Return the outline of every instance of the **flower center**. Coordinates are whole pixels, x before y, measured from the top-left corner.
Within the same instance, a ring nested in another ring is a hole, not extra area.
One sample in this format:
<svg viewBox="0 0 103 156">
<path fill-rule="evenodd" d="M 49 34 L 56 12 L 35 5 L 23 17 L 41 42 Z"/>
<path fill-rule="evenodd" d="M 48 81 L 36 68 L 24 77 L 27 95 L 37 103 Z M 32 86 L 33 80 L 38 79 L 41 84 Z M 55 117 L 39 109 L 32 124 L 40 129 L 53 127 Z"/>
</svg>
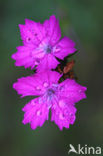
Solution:
<svg viewBox="0 0 103 156">
<path fill-rule="evenodd" d="M 54 98 L 56 98 L 57 84 L 56 86 L 54 85 L 53 87 L 53 84 L 50 88 L 46 85 L 47 88 L 45 94 L 44 92 L 43 99 L 45 103 L 46 101 L 48 109 L 52 106 Z"/>
<path fill-rule="evenodd" d="M 47 94 L 50 98 L 55 92 L 53 89 L 48 89 Z"/>
<path fill-rule="evenodd" d="M 51 53 L 52 49 L 53 48 L 49 45 L 48 44 L 45 48 L 45 52 L 47 53 Z"/>
<path fill-rule="evenodd" d="M 44 97 L 45 97 L 48 102 L 50 102 L 52 99 L 55 93 L 55 91 L 51 88 L 49 88 L 46 92 Z"/>
</svg>

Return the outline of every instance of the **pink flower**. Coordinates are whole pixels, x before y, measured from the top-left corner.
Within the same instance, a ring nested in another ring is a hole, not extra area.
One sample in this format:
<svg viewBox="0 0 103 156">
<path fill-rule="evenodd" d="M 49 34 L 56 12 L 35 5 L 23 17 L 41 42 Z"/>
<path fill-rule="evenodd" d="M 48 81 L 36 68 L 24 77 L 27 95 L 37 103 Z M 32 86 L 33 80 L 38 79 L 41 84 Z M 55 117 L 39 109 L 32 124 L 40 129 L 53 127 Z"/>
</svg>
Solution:
<svg viewBox="0 0 103 156">
<path fill-rule="evenodd" d="M 61 76 L 58 72 L 52 71 L 45 71 L 47 72 L 38 73 L 34 75 L 29 76 L 20 78 L 17 82 L 13 84 L 13 88 L 20 94 L 23 96 L 21 97 L 30 96 L 38 96 L 38 97 L 32 100 L 27 104 L 26 104 L 22 110 L 25 112 L 23 121 L 21 121 L 25 124 L 30 123 L 32 129 L 36 129 L 38 127 L 36 126 L 41 126 L 44 124 L 45 120 L 48 120 L 49 112 L 50 108 L 52 113 L 51 117 L 51 121 L 53 121 L 57 124 L 61 131 L 64 128 L 62 127 L 69 128 L 69 125 L 74 123 L 76 117 L 75 116 L 76 111 L 75 104 L 76 103 L 81 100 L 85 98 L 86 98 L 85 91 L 86 91 L 86 87 L 84 87 L 76 83 L 75 80 L 67 79 L 61 83 L 58 83 L 58 79 L 59 80 Z"/>
<path fill-rule="evenodd" d="M 20 28 L 21 38 L 23 41 L 23 46 L 21 46 L 17 47 L 17 52 L 12 55 L 12 57 L 15 61 L 16 59 L 15 65 L 18 66 L 23 66 L 26 68 L 31 67 L 32 70 L 36 65 L 37 67 L 37 71 L 42 71 L 46 69 L 54 69 L 59 63 L 56 58 L 62 59 L 68 55 L 73 53 L 77 50 L 74 48 L 75 44 L 75 43 L 67 37 L 65 37 L 60 40 L 61 34 L 59 25 L 58 21 L 53 14 L 53 16 L 52 16 L 51 16 L 49 20 L 45 20 L 45 21 L 43 24 L 37 23 L 31 20 L 26 19 L 25 21 L 25 25 L 19 25 Z"/>
</svg>

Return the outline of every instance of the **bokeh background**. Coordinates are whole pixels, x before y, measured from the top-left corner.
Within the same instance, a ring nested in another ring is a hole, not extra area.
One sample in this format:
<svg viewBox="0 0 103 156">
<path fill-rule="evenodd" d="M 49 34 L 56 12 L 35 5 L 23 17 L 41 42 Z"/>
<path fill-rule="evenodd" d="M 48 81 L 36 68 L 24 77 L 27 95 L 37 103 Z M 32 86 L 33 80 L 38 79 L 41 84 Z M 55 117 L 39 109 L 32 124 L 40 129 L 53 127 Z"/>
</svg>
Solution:
<svg viewBox="0 0 103 156">
<path fill-rule="evenodd" d="M 0 156 L 68 156 L 69 145 L 71 142 L 76 148 L 78 144 L 92 146 L 101 146 L 103 149 L 103 51 L 102 53 L 103 45 L 103 29 L 103 0 L 0 0 Z M 22 44 L 19 31 L 18 24 L 24 24 L 24 19 L 26 18 L 42 22 L 54 13 L 58 19 L 59 18 L 61 28 L 63 36 L 66 35 L 76 42 L 76 46 L 80 51 L 74 56 L 71 58 L 77 60 L 74 69 L 76 74 L 78 78 L 78 83 L 88 87 L 87 94 L 87 99 L 83 100 L 76 104 L 77 109 L 76 120 L 75 124 L 69 127 L 71 129 L 65 129 L 61 132 L 55 124 L 48 121 L 40 128 L 38 128 L 34 131 L 31 130 L 29 125 L 23 125 L 21 122 L 23 118 L 23 112 L 21 111 L 22 107 L 32 98 L 27 97 L 21 100 L 20 97 L 12 88 L 12 84 L 20 77 L 28 75 L 33 72 L 28 69 L 26 70 L 22 67 L 14 67 L 14 60 L 11 59 L 11 55 L 16 51 L 16 47 Z"/>
</svg>

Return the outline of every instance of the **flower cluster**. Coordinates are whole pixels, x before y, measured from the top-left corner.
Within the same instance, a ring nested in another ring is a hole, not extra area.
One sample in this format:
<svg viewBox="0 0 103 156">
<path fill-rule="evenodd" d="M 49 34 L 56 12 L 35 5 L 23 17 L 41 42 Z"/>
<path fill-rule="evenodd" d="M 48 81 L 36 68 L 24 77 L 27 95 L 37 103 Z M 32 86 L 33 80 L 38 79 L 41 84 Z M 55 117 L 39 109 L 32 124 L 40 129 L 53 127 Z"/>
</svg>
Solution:
<svg viewBox="0 0 103 156">
<path fill-rule="evenodd" d="M 12 55 L 12 58 L 16 61 L 15 64 L 17 66 L 23 66 L 26 68 L 36 69 L 36 73 L 30 76 L 19 78 L 17 82 L 13 84 L 13 88 L 23 97 L 28 96 L 38 96 L 25 105 L 23 109 L 24 113 L 24 118 L 22 122 L 25 124 L 30 123 L 32 129 L 36 129 L 38 126 L 42 126 L 47 119 L 48 121 L 49 114 L 49 110 L 51 110 L 51 121 L 55 122 L 61 130 L 65 127 L 65 128 L 69 128 L 69 125 L 74 123 L 76 117 L 75 116 L 76 111 L 75 104 L 82 99 L 86 97 L 85 92 L 87 88 L 78 84 L 75 80 L 67 79 L 60 83 L 58 82 L 62 75 L 62 74 L 51 70 L 56 68 L 59 63 L 57 59 L 58 58 L 62 60 L 67 56 L 75 52 L 76 51 L 75 47 L 75 43 L 67 37 L 65 37 L 60 40 L 61 34 L 59 25 L 58 21 L 55 16 L 51 16 L 49 20 L 45 20 L 44 24 L 39 23 L 26 19 L 25 21 L 25 25 L 19 25 L 20 28 L 21 38 L 23 42 L 23 46 L 17 47 L 17 52 Z"/>
</svg>

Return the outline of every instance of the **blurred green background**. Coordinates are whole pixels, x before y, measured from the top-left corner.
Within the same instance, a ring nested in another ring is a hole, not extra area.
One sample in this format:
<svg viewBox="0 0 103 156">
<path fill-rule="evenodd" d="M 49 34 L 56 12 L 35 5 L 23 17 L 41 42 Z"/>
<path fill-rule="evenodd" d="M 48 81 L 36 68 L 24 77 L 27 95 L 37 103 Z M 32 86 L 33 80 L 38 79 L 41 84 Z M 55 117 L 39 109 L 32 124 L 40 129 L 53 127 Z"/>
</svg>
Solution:
<svg viewBox="0 0 103 156">
<path fill-rule="evenodd" d="M 103 0 L 0 0 L 0 84 L 0 150 L 0 156 L 68 156 L 69 145 L 71 142 L 76 148 L 78 144 L 92 146 L 100 146 L 103 148 L 103 84 L 103 39 L 102 41 L 103 33 Z M 31 98 L 27 97 L 22 100 L 12 88 L 12 84 L 20 77 L 28 75 L 32 73 L 29 68 L 26 70 L 22 67 L 15 67 L 14 62 L 11 58 L 11 55 L 16 51 L 16 47 L 22 44 L 19 31 L 18 24 L 24 24 L 24 19 L 26 18 L 42 22 L 46 19 L 54 13 L 59 20 L 62 32 L 62 35 L 66 35 L 76 42 L 76 47 L 80 50 L 76 55 L 72 57 L 76 60 L 75 68 L 74 69 L 78 78 L 79 83 L 88 87 L 87 94 L 87 99 L 83 100 L 76 104 L 77 109 L 76 120 L 75 124 L 69 127 L 71 129 L 65 129 L 61 132 L 55 124 L 48 121 L 40 128 L 38 128 L 34 131 L 31 130 L 29 125 L 23 125 L 21 122 L 24 114 L 21 110 L 22 108 Z"/>
</svg>

